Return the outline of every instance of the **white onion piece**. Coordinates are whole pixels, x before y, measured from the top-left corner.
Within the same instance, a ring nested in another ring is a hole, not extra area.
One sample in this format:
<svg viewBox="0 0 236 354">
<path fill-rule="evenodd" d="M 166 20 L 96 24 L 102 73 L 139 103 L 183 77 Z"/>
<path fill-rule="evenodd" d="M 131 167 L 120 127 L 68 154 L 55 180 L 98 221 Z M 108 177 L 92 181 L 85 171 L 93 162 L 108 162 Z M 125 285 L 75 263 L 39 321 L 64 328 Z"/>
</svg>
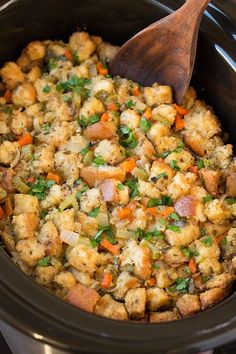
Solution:
<svg viewBox="0 0 236 354">
<path fill-rule="evenodd" d="M 126 230 L 117 230 L 116 235 L 117 238 L 128 240 L 127 239 L 135 238 L 134 236 L 134 232 Z"/>
<path fill-rule="evenodd" d="M 109 225 L 109 219 L 107 214 L 103 213 L 99 213 L 96 219 L 97 219 L 99 225 L 104 226 L 105 226 Z"/>
<path fill-rule="evenodd" d="M 20 154 L 21 156 L 20 151 L 21 150 L 18 150 L 15 157 L 13 161 L 11 162 L 10 167 L 13 168 L 17 165 L 20 159 Z"/>
<path fill-rule="evenodd" d="M 77 233 L 70 231 L 71 230 L 62 229 L 61 233 L 60 234 L 60 239 L 67 244 L 71 246 L 76 246 L 78 243 L 80 235 Z"/>
</svg>

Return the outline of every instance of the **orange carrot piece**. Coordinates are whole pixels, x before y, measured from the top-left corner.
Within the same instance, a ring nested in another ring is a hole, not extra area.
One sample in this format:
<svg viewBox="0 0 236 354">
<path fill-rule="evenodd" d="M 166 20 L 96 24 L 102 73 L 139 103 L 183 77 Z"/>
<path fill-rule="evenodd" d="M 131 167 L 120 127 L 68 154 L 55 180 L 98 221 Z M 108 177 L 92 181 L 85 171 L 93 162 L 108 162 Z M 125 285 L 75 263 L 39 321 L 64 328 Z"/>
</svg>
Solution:
<svg viewBox="0 0 236 354">
<path fill-rule="evenodd" d="M 7 217 L 11 216 L 13 212 L 13 208 L 11 198 L 8 196 L 7 195 L 5 202 L 5 213 L 6 217 Z"/>
<path fill-rule="evenodd" d="M 103 62 L 98 62 L 96 66 L 97 68 L 97 70 L 100 75 L 104 75 L 104 76 L 108 74 L 108 69 L 104 67 L 105 66 L 101 63 Z"/>
<path fill-rule="evenodd" d="M 33 143 L 33 139 L 31 135 L 29 135 L 31 134 L 27 132 L 27 133 L 18 140 L 18 144 L 22 147 L 26 145 L 31 144 Z"/>
<path fill-rule="evenodd" d="M 189 268 L 192 274 L 198 273 L 197 272 L 197 265 L 195 259 L 192 257 L 189 262 Z"/>
<path fill-rule="evenodd" d="M 168 218 L 170 214 L 172 214 L 174 211 L 174 207 L 167 207 L 161 211 L 159 211 L 159 214 L 164 218 Z"/>
<path fill-rule="evenodd" d="M 112 282 L 113 278 L 112 274 L 107 272 L 104 272 L 103 278 L 101 283 L 101 287 L 106 289 L 109 288 Z"/>
<path fill-rule="evenodd" d="M 197 175 L 198 177 L 198 174 L 199 170 L 197 166 L 190 166 L 188 170 L 193 173 Z"/>
<path fill-rule="evenodd" d="M 147 120 L 151 119 L 152 117 L 152 112 L 151 108 L 147 108 L 144 112 L 143 114 Z"/>
<path fill-rule="evenodd" d="M 49 172 L 47 175 L 47 180 L 51 180 L 54 181 L 59 184 L 60 182 L 60 177 L 56 174 Z"/>
<path fill-rule="evenodd" d="M 68 50 L 64 52 L 64 56 L 70 61 L 73 61 L 73 57 L 70 51 Z"/>
<path fill-rule="evenodd" d="M 133 158 L 129 158 L 127 159 L 120 164 L 120 166 L 124 171 L 125 169 L 126 174 L 127 173 L 133 172 L 132 171 L 136 166 L 136 162 Z"/>
<path fill-rule="evenodd" d="M 35 181 L 35 177 L 31 176 L 27 178 L 27 182 L 30 183 L 34 183 Z"/>
<path fill-rule="evenodd" d="M 106 111 L 105 113 L 103 113 L 100 120 L 103 122 L 105 122 L 109 120 L 109 117 Z"/>
<path fill-rule="evenodd" d="M 123 208 L 117 208 L 117 213 L 120 220 L 121 220 L 131 217 L 131 212 L 132 212 L 131 208 L 127 207 Z"/>
<path fill-rule="evenodd" d="M 135 96 L 140 96 L 141 94 L 141 93 L 140 89 L 138 85 L 134 86 L 134 87 L 132 91 L 132 94 Z"/>
<path fill-rule="evenodd" d="M 154 278 L 149 278 L 151 279 L 147 280 L 147 284 L 151 287 L 155 285 L 156 283 L 156 279 Z"/>
<path fill-rule="evenodd" d="M 146 211 L 151 214 L 155 216 L 158 215 L 157 208 L 155 207 L 150 207 L 152 208 L 147 208 Z"/>
<path fill-rule="evenodd" d="M 179 114 L 183 116 L 189 113 L 189 110 L 185 109 L 183 106 L 180 106 L 176 104 L 173 105 L 173 106 L 177 111 Z"/>
<path fill-rule="evenodd" d="M 184 120 L 178 112 L 175 119 L 175 129 L 177 130 L 181 130 L 183 129 L 185 124 Z"/>
<path fill-rule="evenodd" d="M 6 90 L 3 97 L 5 99 L 6 103 L 11 103 L 12 101 L 12 92 L 10 90 Z"/>
<path fill-rule="evenodd" d="M 4 211 L 2 207 L 0 207 L 0 220 L 4 218 L 5 216 L 5 215 Z"/>
<path fill-rule="evenodd" d="M 120 251 L 119 247 L 118 245 L 114 245 L 107 240 L 108 239 L 103 239 L 100 243 L 101 246 L 110 252 L 115 255 L 119 255 Z"/>
<path fill-rule="evenodd" d="M 219 246 L 221 243 L 221 242 L 225 237 L 224 233 L 223 235 L 218 235 L 220 236 L 215 237 L 215 239 Z"/>
<path fill-rule="evenodd" d="M 108 109 L 109 110 L 114 111 L 118 111 L 119 109 L 118 105 L 114 103 L 110 103 L 110 105 L 109 103 L 107 107 Z"/>
</svg>

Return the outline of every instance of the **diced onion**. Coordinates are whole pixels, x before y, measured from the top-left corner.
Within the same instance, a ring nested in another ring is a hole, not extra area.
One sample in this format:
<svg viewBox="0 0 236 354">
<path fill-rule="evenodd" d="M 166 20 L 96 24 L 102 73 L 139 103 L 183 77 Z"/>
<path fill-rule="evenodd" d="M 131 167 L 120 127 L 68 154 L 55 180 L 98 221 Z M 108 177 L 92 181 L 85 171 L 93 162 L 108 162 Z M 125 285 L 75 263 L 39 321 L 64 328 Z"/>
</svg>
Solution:
<svg viewBox="0 0 236 354">
<path fill-rule="evenodd" d="M 135 237 L 135 233 L 131 231 L 125 230 L 117 230 L 116 235 L 117 238 L 123 239 L 127 240 Z"/>
<path fill-rule="evenodd" d="M 71 230 L 62 229 L 61 233 L 60 234 L 60 239 L 67 244 L 71 246 L 75 246 L 79 243 L 78 242 L 80 235 L 77 233 L 70 231 Z"/>
<path fill-rule="evenodd" d="M 103 213 L 99 213 L 96 219 L 97 219 L 99 225 L 104 226 L 105 226 L 109 225 L 109 219 L 107 214 Z"/>
<path fill-rule="evenodd" d="M 76 198 L 76 194 L 73 194 L 67 197 L 61 202 L 59 206 L 59 210 L 62 211 L 70 207 L 73 207 L 76 211 L 78 208 L 78 204 Z"/>
<path fill-rule="evenodd" d="M 11 162 L 10 167 L 13 168 L 17 165 L 20 159 L 20 150 L 18 150 L 15 157 L 13 161 Z"/>
</svg>

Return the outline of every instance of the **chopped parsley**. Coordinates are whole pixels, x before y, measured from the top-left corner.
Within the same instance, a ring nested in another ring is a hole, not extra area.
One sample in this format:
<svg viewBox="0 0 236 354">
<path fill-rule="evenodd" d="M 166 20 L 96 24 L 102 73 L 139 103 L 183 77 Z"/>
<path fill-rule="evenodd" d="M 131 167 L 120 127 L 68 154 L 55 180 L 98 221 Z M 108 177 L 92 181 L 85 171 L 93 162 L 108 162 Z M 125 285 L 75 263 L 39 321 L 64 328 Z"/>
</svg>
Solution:
<svg viewBox="0 0 236 354">
<path fill-rule="evenodd" d="M 150 128 L 152 123 L 149 121 L 144 117 L 143 116 L 140 120 L 140 124 L 139 125 L 141 129 L 145 132 L 147 132 Z"/>
<path fill-rule="evenodd" d="M 90 144 L 89 143 L 86 145 L 85 146 L 80 152 L 81 155 L 85 155 L 89 150 L 89 146 Z"/>
<path fill-rule="evenodd" d="M 100 243 L 102 239 L 103 233 L 105 233 L 106 237 L 110 243 L 115 244 L 117 243 L 116 239 L 115 239 L 113 231 L 111 227 L 112 226 L 107 225 L 105 226 L 99 225 L 98 227 L 98 231 L 92 239 L 90 239 L 90 241 L 93 247 L 95 247 Z"/>
<path fill-rule="evenodd" d="M 83 128 L 81 129 L 86 129 L 87 126 L 90 126 L 100 121 L 101 116 L 99 114 L 96 114 L 86 117 L 82 115 L 81 118 L 78 119 L 78 124 Z"/>
<path fill-rule="evenodd" d="M 47 133 L 49 133 L 51 128 L 51 124 L 47 122 L 48 123 L 44 123 L 42 126 L 42 130 Z"/>
<path fill-rule="evenodd" d="M 200 234 L 202 237 L 206 235 L 206 231 L 205 228 L 200 228 Z"/>
<path fill-rule="evenodd" d="M 145 233 L 145 231 L 140 228 L 137 228 L 137 230 L 135 232 L 136 237 L 140 240 L 145 239 L 148 241 L 155 237 L 159 239 L 163 239 L 165 238 L 164 234 L 160 231 L 156 229 L 154 231 L 150 231 Z"/>
<path fill-rule="evenodd" d="M 94 158 L 93 163 L 98 166 L 105 165 L 106 163 L 106 161 L 100 156 L 96 156 L 98 157 Z"/>
<path fill-rule="evenodd" d="M 201 240 L 201 241 L 205 246 L 210 247 L 212 244 L 212 238 L 210 237 L 206 237 Z"/>
<path fill-rule="evenodd" d="M 157 182 L 159 179 L 167 177 L 167 176 L 166 172 L 164 172 L 160 174 L 155 177 Z"/>
<path fill-rule="evenodd" d="M 138 183 L 137 179 L 133 178 L 126 180 L 125 185 L 129 187 L 131 189 L 130 198 L 133 199 L 138 196 L 140 196 L 140 194 L 138 188 Z"/>
<path fill-rule="evenodd" d="M 133 133 L 132 129 L 131 129 L 127 126 L 123 125 L 125 126 L 121 126 L 119 130 L 120 140 L 120 144 L 124 147 L 128 148 L 133 149 L 137 146 L 138 142 Z"/>
<path fill-rule="evenodd" d="M 80 60 L 79 57 L 75 51 L 73 51 L 72 54 L 73 59 L 74 63 L 74 64 L 79 65 L 80 64 Z"/>
<path fill-rule="evenodd" d="M 50 256 L 47 256 L 42 259 L 40 261 L 39 259 L 38 266 L 45 267 L 49 266 L 51 258 Z"/>
<path fill-rule="evenodd" d="M 72 75 L 69 80 L 65 81 L 60 81 L 56 86 L 56 90 L 61 93 L 67 93 L 71 91 L 72 91 L 80 95 L 84 98 L 88 98 L 90 93 L 90 91 L 87 86 L 91 83 L 91 80 L 90 80 L 86 78 L 80 78 L 75 75 Z"/>
<path fill-rule="evenodd" d="M 160 269 L 160 265 L 155 263 L 152 265 L 153 270 L 154 269 L 158 269 L 156 270 Z"/>
<path fill-rule="evenodd" d="M 180 233 L 181 232 L 180 227 L 172 224 L 168 224 L 170 225 L 167 225 L 166 229 L 167 227 L 167 229 L 177 233 Z"/>
<path fill-rule="evenodd" d="M 127 108 L 131 108 L 135 106 L 137 104 L 131 100 L 130 100 L 125 103 L 125 104 Z"/>
<path fill-rule="evenodd" d="M 173 159 L 170 163 L 170 166 L 173 170 L 178 171 L 180 170 L 180 168 L 177 164 L 178 161 L 174 160 Z"/>
<path fill-rule="evenodd" d="M 225 236 L 224 238 L 221 242 L 221 246 L 223 247 L 227 246 L 227 239 Z"/>
<path fill-rule="evenodd" d="M 87 186 L 83 186 L 80 190 L 80 191 L 77 192 L 76 195 L 77 200 L 79 200 L 82 194 L 89 189 Z"/>
<path fill-rule="evenodd" d="M 183 150 L 184 146 L 184 144 L 182 140 L 181 140 L 177 148 L 173 150 L 164 152 L 165 153 L 159 154 L 158 153 L 158 157 L 165 158 L 173 152 L 178 153 L 179 153 Z"/>
<path fill-rule="evenodd" d="M 93 209 L 88 215 L 91 217 L 96 218 L 98 215 L 100 210 L 100 206 L 98 207 Z"/>
<path fill-rule="evenodd" d="M 116 256 L 114 256 L 113 259 L 113 264 L 117 269 L 119 265 L 119 258 Z"/>
<path fill-rule="evenodd" d="M 175 221 L 179 221 L 180 219 L 179 215 L 175 212 L 173 214 L 172 212 L 169 216 L 169 218 Z"/>
<path fill-rule="evenodd" d="M 150 208 L 157 206 L 159 206 L 164 205 L 169 206 L 173 205 L 173 203 L 172 199 L 168 196 L 164 196 L 160 199 L 155 198 L 151 198 L 149 199 L 147 207 Z"/>
<path fill-rule="evenodd" d="M 124 185 L 121 183 L 120 183 L 117 185 L 117 189 L 121 191 L 124 190 Z"/>
<path fill-rule="evenodd" d="M 204 160 L 200 159 L 197 159 L 197 165 L 199 169 L 201 169 L 205 167 L 205 165 Z"/>
<path fill-rule="evenodd" d="M 192 256 L 198 256 L 198 252 L 197 252 L 194 250 L 190 248 L 181 246 L 180 249 L 184 256 L 190 258 Z"/>
<path fill-rule="evenodd" d="M 189 290 L 189 285 L 191 278 L 178 278 L 176 281 L 176 285 L 175 287 L 178 292 L 179 290 L 179 292 L 184 294 L 188 292 Z"/>
<path fill-rule="evenodd" d="M 42 91 L 45 93 L 49 93 L 51 90 L 50 86 L 48 85 L 46 85 L 43 89 Z"/>
<path fill-rule="evenodd" d="M 203 197 L 203 202 L 206 203 L 207 203 L 213 200 L 213 197 L 210 195 L 206 195 L 208 196 Z"/>
<path fill-rule="evenodd" d="M 53 184 L 55 184 L 55 181 L 47 180 L 43 179 L 42 177 L 38 177 L 34 183 L 28 183 L 28 185 L 30 188 L 29 194 L 32 195 L 36 196 L 39 200 L 43 200 L 46 196 L 47 193 Z"/>
<path fill-rule="evenodd" d="M 50 71 L 57 68 L 58 64 L 58 59 L 56 58 L 50 58 L 49 62 L 48 63 L 48 70 Z"/>
<path fill-rule="evenodd" d="M 232 204 L 236 203 L 236 198 L 226 198 L 225 200 L 228 204 L 232 205 Z"/>
<path fill-rule="evenodd" d="M 49 211 L 45 209 L 41 210 L 40 214 L 40 218 L 44 219 L 47 215 Z"/>
</svg>

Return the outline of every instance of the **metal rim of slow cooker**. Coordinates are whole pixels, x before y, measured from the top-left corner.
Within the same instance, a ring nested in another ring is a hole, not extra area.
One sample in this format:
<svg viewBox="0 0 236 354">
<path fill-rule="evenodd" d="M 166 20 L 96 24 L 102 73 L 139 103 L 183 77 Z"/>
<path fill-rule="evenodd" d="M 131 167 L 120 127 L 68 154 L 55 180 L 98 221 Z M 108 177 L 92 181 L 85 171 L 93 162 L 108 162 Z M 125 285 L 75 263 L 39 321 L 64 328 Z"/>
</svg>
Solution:
<svg viewBox="0 0 236 354">
<path fill-rule="evenodd" d="M 141 324 L 132 322 L 121 322 L 95 316 L 75 308 L 55 297 L 39 286 L 18 269 L 5 253 L 1 249 L 0 266 L 0 288 L 1 292 L 0 297 L 1 303 L 0 318 L 7 323 L 22 332 L 46 343 L 62 348 L 69 348 L 75 350 L 79 347 L 81 351 L 87 352 L 108 353 L 112 350 L 113 353 L 154 353 L 158 349 L 167 352 L 180 353 L 184 350 L 206 349 L 214 345 L 233 340 L 236 334 L 236 316 L 233 311 L 236 304 L 236 293 L 232 295 L 224 301 L 213 308 L 186 319 L 175 322 L 156 324 Z"/>
</svg>

